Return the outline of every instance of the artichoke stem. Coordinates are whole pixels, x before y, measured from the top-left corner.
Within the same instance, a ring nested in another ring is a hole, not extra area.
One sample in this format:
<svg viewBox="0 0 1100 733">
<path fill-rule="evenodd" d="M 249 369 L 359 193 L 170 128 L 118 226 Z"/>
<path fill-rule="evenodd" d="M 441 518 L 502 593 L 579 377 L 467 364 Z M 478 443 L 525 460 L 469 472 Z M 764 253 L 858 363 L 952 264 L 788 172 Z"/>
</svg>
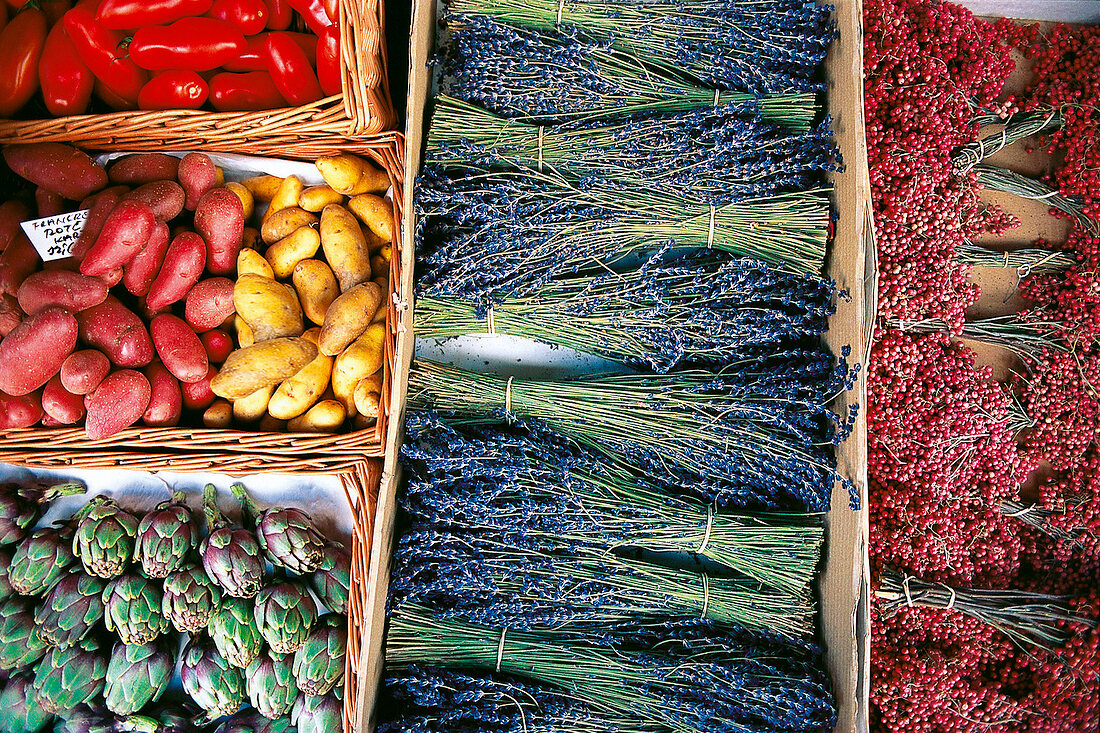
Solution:
<svg viewBox="0 0 1100 733">
<path fill-rule="evenodd" d="M 228 525 L 228 521 L 220 511 L 217 504 L 217 488 L 212 484 L 208 484 L 204 487 L 203 494 L 203 507 L 209 527 L 211 533 L 218 529 Z"/>
</svg>

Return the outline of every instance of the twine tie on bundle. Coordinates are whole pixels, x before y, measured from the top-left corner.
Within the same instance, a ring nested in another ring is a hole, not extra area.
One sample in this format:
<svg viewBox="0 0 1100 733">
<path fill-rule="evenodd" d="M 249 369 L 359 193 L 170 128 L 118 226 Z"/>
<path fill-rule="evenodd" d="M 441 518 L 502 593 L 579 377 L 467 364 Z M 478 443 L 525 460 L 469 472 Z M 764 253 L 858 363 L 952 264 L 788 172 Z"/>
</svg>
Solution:
<svg viewBox="0 0 1100 733">
<path fill-rule="evenodd" d="M 713 506 L 708 505 L 707 519 L 704 536 L 700 545 L 696 551 L 696 555 L 703 553 L 708 545 L 711 534 L 714 514 Z"/>
<path fill-rule="evenodd" d="M 487 310 L 486 319 L 486 323 L 487 333 L 490 335 L 495 335 L 495 327 L 493 306 L 489 305 Z"/>
<path fill-rule="evenodd" d="M 957 595 L 953 587 L 948 586 L 944 586 L 950 591 L 951 595 L 950 599 L 946 607 L 946 610 L 952 610 L 956 600 Z"/>
<path fill-rule="evenodd" d="M 709 208 L 709 221 L 708 234 L 707 249 L 712 249 L 713 247 L 715 230 L 715 219 L 716 211 L 715 207 L 712 203 Z"/>
<path fill-rule="evenodd" d="M 538 128 L 538 145 L 537 170 L 542 173 L 544 160 L 543 153 L 543 147 L 545 126 L 541 125 Z"/>
<path fill-rule="evenodd" d="M 498 674 L 501 670 L 501 662 L 502 664 L 504 646 L 506 638 L 507 628 L 502 628 L 498 645 L 496 664 L 495 669 Z"/>
<path fill-rule="evenodd" d="M 512 386 L 514 378 L 513 376 L 509 376 L 506 384 L 505 397 L 505 406 L 506 414 L 510 424 L 512 420 Z"/>
<path fill-rule="evenodd" d="M 914 606 L 909 586 L 910 580 L 912 579 L 910 575 L 906 575 L 903 580 L 902 585 L 907 604 L 909 608 L 913 608 Z"/>
<path fill-rule="evenodd" d="M 1024 516 L 1030 513 L 1036 509 L 1036 505 L 1033 504 L 1025 507 L 1015 512 L 1007 514 L 1008 517 L 1013 518 Z"/>
<path fill-rule="evenodd" d="M 557 10 L 556 25 L 561 26 L 562 22 L 563 11 L 566 0 L 559 0 L 558 8 Z"/>
<path fill-rule="evenodd" d="M 709 606 L 709 597 L 710 593 L 709 588 L 710 584 L 709 581 L 709 577 L 707 573 L 703 571 L 702 576 L 704 597 L 703 600 L 703 604 L 700 619 L 706 619 Z"/>
<path fill-rule="evenodd" d="M 716 88 L 715 90 L 713 106 L 717 107 L 719 105 L 720 97 L 720 89 Z"/>
</svg>

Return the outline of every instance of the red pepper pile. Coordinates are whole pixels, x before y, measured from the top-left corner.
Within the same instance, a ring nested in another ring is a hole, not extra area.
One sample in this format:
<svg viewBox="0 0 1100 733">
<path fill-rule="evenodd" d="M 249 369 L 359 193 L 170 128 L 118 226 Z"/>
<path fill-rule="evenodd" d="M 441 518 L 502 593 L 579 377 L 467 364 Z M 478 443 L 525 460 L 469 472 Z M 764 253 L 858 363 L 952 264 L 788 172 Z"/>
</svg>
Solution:
<svg viewBox="0 0 1100 733">
<path fill-rule="evenodd" d="M 0 3 L 0 118 L 16 116 L 39 93 L 49 116 L 83 115 L 91 108 L 93 96 L 114 110 L 200 109 L 206 105 L 218 111 L 262 110 L 307 104 L 341 92 L 342 81 L 338 0 L 79 0 L 70 8 L 70 0 L 9 0 Z M 298 19 L 311 33 L 291 32 Z M 42 111 L 30 108 L 31 116 L 40 116 Z"/>
<path fill-rule="evenodd" d="M 1081 262 L 1067 272 L 1027 276 L 1018 290 L 1030 303 L 1020 322 L 1053 324 L 1051 347 L 1035 351 L 1006 383 L 997 383 L 965 344 L 955 340 L 980 293 L 957 249 L 987 231 L 1000 233 L 1017 223 L 1011 215 L 982 203 L 973 175 L 952 168 L 952 153 L 979 137 L 978 116 L 1059 107 L 1065 126 L 1041 140 L 1059 163 L 1046 184 L 1084 200 L 1086 212 L 1100 223 L 1100 108 L 1085 101 L 1100 98 L 1100 30 L 1057 27 L 1045 34 L 1007 22 L 987 23 L 951 3 L 922 0 L 865 0 L 865 94 L 872 190 L 878 240 L 882 321 L 869 366 L 870 549 L 874 582 L 886 568 L 956 588 L 1017 590 L 1062 595 L 1069 610 L 1092 621 L 1100 615 L 1100 298 L 1100 236 L 1076 223 L 1066 243 L 1037 242 L 1032 246 L 1078 254 Z M 1052 652 L 1016 647 L 999 629 L 956 610 L 904 606 L 892 616 L 872 599 L 872 731 L 1010 731 L 1014 733 L 1077 733 L 1100 728 L 1100 632 L 1084 623 L 1065 624 L 1071 638 Z M 1013 69 L 1013 47 L 1035 58 L 1036 81 L 1020 98 L 1003 98 L 1003 85 Z M 930 317 L 945 321 L 946 333 L 917 334 L 889 327 L 890 320 L 914 321 Z"/>
</svg>

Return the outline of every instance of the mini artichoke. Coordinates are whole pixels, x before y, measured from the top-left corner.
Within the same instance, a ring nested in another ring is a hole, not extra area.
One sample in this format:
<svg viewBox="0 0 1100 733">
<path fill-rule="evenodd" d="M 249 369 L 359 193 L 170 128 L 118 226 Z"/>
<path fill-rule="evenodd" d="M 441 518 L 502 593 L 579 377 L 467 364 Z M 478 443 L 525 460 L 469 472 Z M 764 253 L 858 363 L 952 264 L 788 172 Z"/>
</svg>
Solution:
<svg viewBox="0 0 1100 733">
<path fill-rule="evenodd" d="M 35 632 L 35 619 L 33 610 L 21 599 L 13 598 L 0 605 L 0 670 L 10 672 L 27 668 L 33 665 L 47 653 L 48 646 Z"/>
<path fill-rule="evenodd" d="M 113 733 L 114 727 L 111 721 L 102 713 L 92 709 L 86 705 L 81 705 L 74 709 L 65 718 L 58 721 L 54 728 L 53 733 Z"/>
<path fill-rule="evenodd" d="M 299 693 L 291 667 L 292 658 L 288 655 L 280 656 L 265 652 L 250 664 L 245 673 L 247 691 L 252 705 L 265 717 L 273 720 L 288 716 Z"/>
<path fill-rule="evenodd" d="M 316 604 L 303 585 L 293 582 L 282 582 L 265 588 L 257 595 L 255 607 L 256 626 L 273 651 L 278 654 L 290 654 L 296 651 L 309 635 L 318 616 Z"/>
<path fill-rule="evenodd" d="M 9 573 L 9 581 L 13 589 L 19 594 L 33 596 L 44 594 L 66 575 L 75 561 L 71 546 L 71 530 L 64 528 L 46 528 L 38 530 L 15 546 Z"/>
<path fill-rule="evenodd" d="M 198 544 L 198 528 L 192 512 L 185 502 L 184 492 L 172 491 L 172 498 L 160 504 L 142 518 L 137 528 L 134 561 L 140 563 L 146 575 L 152 578 L 164 578 L 182 568 L 188 561 L 188 557 Z"/>
<path fill-rule="evenodd" d="M 104 693 L 107 709 L 118 715 L 132 715 L 149 703 L 159 700 L 167 688 L 175 668 L 174 657 L 155 644 L 137 645 L 126 645 L 119 642 L 114 647 L 106 675 L 106 684 Z"/>
<path fill-rule="evenodd" d="M 133 515 L 123 510 L 113 499 L 101 495 L 93 498 L 74 518 L 78 523 L 73 541 L 73 552 L 81 561 L 88 574 L 107 579 L 115 578 L 123 573 L 129 564 L 133 555 L 138 521 Z"/>
<path fill-rule="evenodd" d="M 150 714 L 146 715 L 140 714 L 115 717 L 111 729 L 111 733 L 197 733 L 200 729 L 196 724 L 196 720 L 200 717 L 192 711 L 182 710 L 163 710 L 154 715 Z"/>
<path fill-rule="evenodd" d="M 343 681 L 347 640 L 347 618 L 336 614 L 327 614 L 320 618 L 305 641 L 294 654 L 293 665 L 294 676 L 299 689 L 305 694 L 316 696 L 325 695 Z"/>
<path fill-rule="evenodd" d="M 274 720 L 267 719 L 254 710 L 246 710 L 232 717 L 221 724 L 213 733 L 293 733 L 289 716 Z"/>
<path fill-rule="evenodd" d="M 211 483 L 204 488 L 203 500 L 210 533 L 202 543 L 201 553 L 203 566 L 207 574 L 229 597 L 248 598 L 254 597 L 263 585 L 265 562 L 260 547 L 254 534 L 242 528 L 233 528 L 218 508 L 216 501 L 216 489 Z"/>
<path fill-rule="evenodd" d="M 106 586 L 106 581 L 75 571 L 61 580 L 49 593 L 35 615 L 36 630 L 39 637 L 48 644 L 55 647 L 66 647 L 81 641 L 104 616 L 103 592 Z"/>
<path fill-rule="evenodd" d="M 125 644 L 138 645 L 150 643 L 168 629 L 168 620 L 162 611 L 163 595 L 159 584 L 155 581 L 138 576 L 128 575 L 112 580 L 103 591 L 102 598 L 105 610 L 104 619 L 108 630 L 116 633 Z"/>
<path fill-rule="evenodd" d="M 10 583 L 9 576 L 9 572 L 11 564 L 11 555 L 6 547 L 0 551 L 0 602 L 3 602 L 17 595 Z"/>
<path fill-rule="evenodd" d="M 243 485 L 238 483 L 232 486 L 231 490 L 241 503 L 244 514 L 253 522 L 259 544 L 273 564 L 299 574 L 310 573 L 317 569 L 324 557 L 324 540 L 315 527 L 311 516 L 297 508 L 275 508 L 259 511 Z"/>
<path fill-rule="evenodd" d="M 78 482 L 61 483 L 48 486 L 44 485 L 26 486 L 11 482 L 0 484 L 0 545 L 12 544 L 23 539 L 42 515 L 45 505 L 62 496 L 86 493 L 86 486 Z"/>
<path fill-rule="evenodd" d="M 33 696 L 32 679 L 30 675 L 18 675 L 9 679 L 0 694 L 0 711 L 4 712 L 0 720 L 0 733 L 36 733 L 44 728 L 51 720 L 53 716 L 41 708 Z"/>
<path fill-rule="evenodd" d="M 163 600 L 162 611 L 178 632 L 194 633 L 206 627 L 221 602 L 221 592 L 200 567 L 192 566 L 170 574 L 163 582 Z"/>
<path fill-rule="evenodd" d="M 77 644 L 64 649 L 52 648 L 36 669 L 34 684 L 35 698 L 44 711 L 54 714 L 63 714 L 101 694 L 104 686 L 107 664 L 99 649 L 98 643 L 92 638 L 86 638 Z"/>
<path fill-rule="evenodd" d="M 332 612 L 347 614 L 350 583 L 350 575 L 351 559 L 350 554 L 341 543 L 327 543 L 324 557 L 316 572 L 309 576 L 309 584 L 324 605 Z"/>
<path fill-rule="evenodd" d="M 233 666 L 244 669 L 259 656 L 263 643 L 263 639 L 256 624 L 252 603 L 246 599 L 232 598 L 224 598 L 221 606 L 212 617 L 209 624 L 209 633 L 220 654 Z"/>
<path fill-rule="evenodd" d="M 291 718 L 292 722 L 297 725 L 297 733 L 330 733 L 341 730 L 343 723 L 343 707 L 338 693 L 321 696 L 312 696 L 301 694 L 295 702 Z"/>
<path fill-rule="evenodd" d="M 213 645 L 193 638 L 184 650 L 180 672 L 181 681 L 184 689 L 197 704 L 206 711 L 211 719 L 232 714 L 240 710 L 245 701 L 245 687 L 242 671 L 228 663 Z"/>
</svg>

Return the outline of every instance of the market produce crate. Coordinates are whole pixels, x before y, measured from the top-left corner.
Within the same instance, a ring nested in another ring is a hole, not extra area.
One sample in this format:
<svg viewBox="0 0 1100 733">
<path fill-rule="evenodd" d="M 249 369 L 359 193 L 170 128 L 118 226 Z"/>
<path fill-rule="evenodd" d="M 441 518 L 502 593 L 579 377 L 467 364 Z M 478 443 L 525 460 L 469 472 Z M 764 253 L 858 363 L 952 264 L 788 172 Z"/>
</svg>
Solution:
<svg viewBox="0 0 1100 733">
<path fill-rule="evenodd" d="M 232 519 L 239 514 L 229 509 L 228 483 L 240 480 L 263 507 L 269 505 L 264 497 L 270 493 L 280 504 L 312 511 L 327 539 L 345 539 L 351 556 L 347 651 L 345 664 L 344 733 L 356 732 L 358 690 L 365 682 L 364 672 L 371 668 L 366 640 L 369 629 L 368 585 L 373 581 L 367 573 L 375 526 L 375 511 L 382 461 L 357 459 L 327 464 L 305 461 L 296 464 L 241 460 L 238 456 L 210 453 L 181 457 L 162 453 L 122 454 L 114 458 L 89 454 L 72 458 L 62 466 L 41 453 L 6 452 L 0 459 L 0 475 L 6 481 L 47 479 L 83 481 L 89 488 L 89 496 L 104 491 L 126 509 L 146 511 L 164 499 L 165 487 L 184 490 L 189 505 L 200 514 L 201 486 L 209 482 L 219 486 L 219 505 Z M 73 511 L 85 502 L 83 495 L 58 499 Z M 145 476 L 120 472 L 118 467 L 134 472 L 148 472 Z"/>
<path fill-rule="evenodd" d="M 862 6 L 858 0 L 834 0 L 833 5 L 839 35 L 826 62 L 828 108 L 846 168 L 832 175 L 832 203 L 838 217 L 826 271 L 851 298 L 840 302 L 826 334 L 827 345 L 836 353 L 848 345 L 864 364 L 870 345 L 870 327 L 873 322 L 875 284 L 873 257 L 866 251 L 871 231 L 862 95 Z M 839 471 L 853 482 L 861 499 L 860 510 L 850 509 L 848 489 L 835 485 L 828 519 L 824 565 L 819 580 L 819 639 L 827 649 L 827 661 L 839 707 L 837 733 L 868 730 L 869 651 L 867 524 L 865 387 L 862 380 L 834 406 L 841 413 L 855 403 L 861 411 L 851 436 L 838 448 Z M 365 669 L 359 708 L 365 730 L 373 730 L 376 711 L 374 695 L 382 673 L 386 599 L 394 532 L 395 502 L 401 471 L 397 456 L 403 433 L 407 379 L 415 347 L 413 328 L 414 251 L 410 245 L 403 249 L 402 279 L 399 286 L 400 320 L 385 464 L 379 496 L 379 510 L 369 574 L 377 580 L 368 592 L 367 605 L 374 610 L 366 643 L 370 644 L 369 668 Z M 417 0 L 413 3 L 406 140 L 405 178 L 412 182 L 420 169 L 428 121 L 426 111 L 433 84 L 428 62 L 434 48 L 437 6 L 436 0 Z M 405 242 L 412 242 L 415 222 L 412 185 L 405 190 Z"/>
<path fill-rule="evenodd" d="M 109 456 L 108 461 L 141 451 L 222 452 L 241 456 L 241 465 L 258 465 L 270 460 L 275 465 L 294 465 L 300 461 L 308 463 L 314 456 L 321 465 L 334 458 L 344 461 L 354 461 L 369 456 L 382 457 L 388 420 L 389 402 L 383 398 L 378 419 L 373 426 L 341 434 L 260 432 L 255 430 L 213 429 L 199 426 L 162 428 L 131 427 L 104 439 L 90 439 L 81 427 L 12 429 L 0 431 L 3 453 L 9 455 L 27 451 L 49 451 L 61 463 L 87 456 Z M 268 150 L 279 157 L 301 157 L 311 162 L 316 156 L 352 153 L 365 157 L 386 172 L 390 179 L 395 221 L 393 246 L 396 254 L 402 249 L 400 223 L 403 200 L 403 140 L 398 132 L 359 138 L 347 144 L 336 138 L 305 141 L 291 151 Z M 399 303 L 394 296 L 401 274 L 402 262 L 398 253 L 392 257 L 388 292 L 383 292 L 387 333 L 383 366 L 383 396 L 389 393 L 400 323 Z M 79 139 L 72 141 L 91 154 L 133 149 L 128 140 L 102 148 L 105 139 L 87 143 Z M 160 149 L 176 149 L 175 143 L 168 143 Z M 199 151 L 219 152 L 208 147 Z"/>
</svg>

